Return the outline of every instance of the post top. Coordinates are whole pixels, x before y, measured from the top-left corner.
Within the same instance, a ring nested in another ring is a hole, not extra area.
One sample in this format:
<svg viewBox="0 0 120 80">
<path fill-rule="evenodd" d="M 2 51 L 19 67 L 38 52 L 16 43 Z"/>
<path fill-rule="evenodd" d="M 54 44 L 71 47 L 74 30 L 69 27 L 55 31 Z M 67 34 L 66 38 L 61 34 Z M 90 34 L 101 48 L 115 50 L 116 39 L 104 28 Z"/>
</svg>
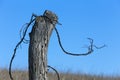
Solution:
<svg viewBox="0 0 120 80">
<path fill-rule="evenodd" d="M 53 11 L 45 10 L 44 14 L 42 15 L 48 18 L 51 22 L 53 24 L 59 23 L 58 22 L 58 17 L 55 13 L 51 12 Z"/>
</svg>

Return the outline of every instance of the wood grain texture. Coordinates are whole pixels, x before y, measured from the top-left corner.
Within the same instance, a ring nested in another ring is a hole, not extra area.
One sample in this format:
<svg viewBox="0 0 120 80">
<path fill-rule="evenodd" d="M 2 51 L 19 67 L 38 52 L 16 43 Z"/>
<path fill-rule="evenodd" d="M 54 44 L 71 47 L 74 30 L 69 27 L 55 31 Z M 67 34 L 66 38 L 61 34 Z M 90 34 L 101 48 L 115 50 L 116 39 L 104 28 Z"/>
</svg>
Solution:
<svg viewBox="0 0 120 80">
<path fill-rule="evenodd" d="M 47 52 L 49 40 L 53 29 L 54 29 L 56 22 L 53 24 L 53 22 L 51 23 L 51 17 L 50 19 L 47 18 L 43 16 L 37 16 L 35 22 L 35 23 L 30 34 L 30 38 L 29 51 L 29 80 L 47 80 Z M 49 11 L 47 11 L 43 14 L 47 16 L 47 17 L 52 16 L 53 16 L 52 18 L 55 19 L 57 19 L 57 16 L 51 12 Z M 54 21 L 56 20 L 52 20 Z"/>
</svg>

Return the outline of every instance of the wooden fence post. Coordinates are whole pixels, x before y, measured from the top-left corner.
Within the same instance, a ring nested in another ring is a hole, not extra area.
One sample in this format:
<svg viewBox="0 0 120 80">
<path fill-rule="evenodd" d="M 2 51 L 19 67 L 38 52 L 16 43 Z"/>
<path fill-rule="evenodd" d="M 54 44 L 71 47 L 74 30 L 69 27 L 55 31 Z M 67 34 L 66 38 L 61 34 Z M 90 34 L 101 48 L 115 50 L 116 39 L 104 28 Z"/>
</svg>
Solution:
<svg viewBox="0 0 120 80">
<path fill-rule="evenodd" d="M 49 40 L 53 29 L 54 29 L 55 25 L 56 24 L 58 19 L 56 15 L 50 11 L 46 10 L 43 15 L 44 16 L 37 16 L 35 20 L 35 24 L 33 26 L 32 30 L 30 34 L 30 38 L 29 51 L 29 61 L 28 59 L 29 63 L 29 80 L 47 80 L 47 52 Z"/>
</svg>

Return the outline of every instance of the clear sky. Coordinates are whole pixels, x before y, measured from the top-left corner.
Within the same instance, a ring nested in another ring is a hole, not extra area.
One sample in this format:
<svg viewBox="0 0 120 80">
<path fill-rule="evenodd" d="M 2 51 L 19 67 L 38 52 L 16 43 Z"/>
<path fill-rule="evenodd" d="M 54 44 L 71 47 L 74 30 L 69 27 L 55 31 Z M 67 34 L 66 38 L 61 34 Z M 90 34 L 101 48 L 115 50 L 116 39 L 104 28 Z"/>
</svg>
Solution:
<svg viewBox="0 0 120 80">
<path fill-rule="evenodd" d="M 120 75 L 120 39 L 119 34 L 120 36 L 120 0 L 59 0 L 7 0 L 0 0 L 0 53 L 0 67 L 4 67 L 8 68 L 11 57 L 13 53 L 14 48 L 19 40 L 20 40 L 19 32 L 23 24 L 24 24 L 29 21 L 32 14 L 33 13 L 37 14 L 38 15 L 42 15 L 45 10 L 50 10 L 54 12 L 58 15 L 59 19 L 59 22 L 62 23 L 62 26 L 56 25 L 57 28 L 60 34 L 62 43 L 65 49 L 72 52 L 79 53 L 80 53 L 86 50 L 85 46 L 89 44 L 89 41 L 86 39 L 89 37 L 94 39 L 94 44 L 99 46 L 105 44 L 108 46 L 100 50 L 95 49 L 94 51 L 91 55 L 85 56 L 74 57 L 63 53 L 58 43 L 56 35 L 54 30 L 51 37 L 48 50 L 48 64 L 52 66 L 58 70 L 59 71 L 67 71 L 85 73 L 97 74 L 116 75 Z M 27 69 L 28 65 L 28 48 L 29 44 L 23 44 L 18 48 L 17 53 L 12 66 L 12 69 Z M 28 32 L 29 34 L 30 30 L 30 28 Z"/>
</svg>

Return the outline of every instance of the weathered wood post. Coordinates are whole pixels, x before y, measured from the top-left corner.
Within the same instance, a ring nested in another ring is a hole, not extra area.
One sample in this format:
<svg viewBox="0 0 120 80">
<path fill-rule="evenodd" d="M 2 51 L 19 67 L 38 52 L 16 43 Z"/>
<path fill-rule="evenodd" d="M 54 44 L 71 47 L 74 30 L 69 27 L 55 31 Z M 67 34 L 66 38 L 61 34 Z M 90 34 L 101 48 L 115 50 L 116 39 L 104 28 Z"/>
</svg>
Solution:
<svg viewBox="0 0 120 80">
<path fill-rule="evenodd" d="M 44 16 L 37 16 L 35 20 L 35 24 L 33 26 L 32 30 L 30 34 L 30 38 L 29 51 L 29 80 L 47 80 L 47 52 L 49 40 L 53 29 L 54 29 L 55 25 L 56 24 L 58 19 L 56 15 L 50 11 L 46 10 L 43 15 Z"/>
</svg>

